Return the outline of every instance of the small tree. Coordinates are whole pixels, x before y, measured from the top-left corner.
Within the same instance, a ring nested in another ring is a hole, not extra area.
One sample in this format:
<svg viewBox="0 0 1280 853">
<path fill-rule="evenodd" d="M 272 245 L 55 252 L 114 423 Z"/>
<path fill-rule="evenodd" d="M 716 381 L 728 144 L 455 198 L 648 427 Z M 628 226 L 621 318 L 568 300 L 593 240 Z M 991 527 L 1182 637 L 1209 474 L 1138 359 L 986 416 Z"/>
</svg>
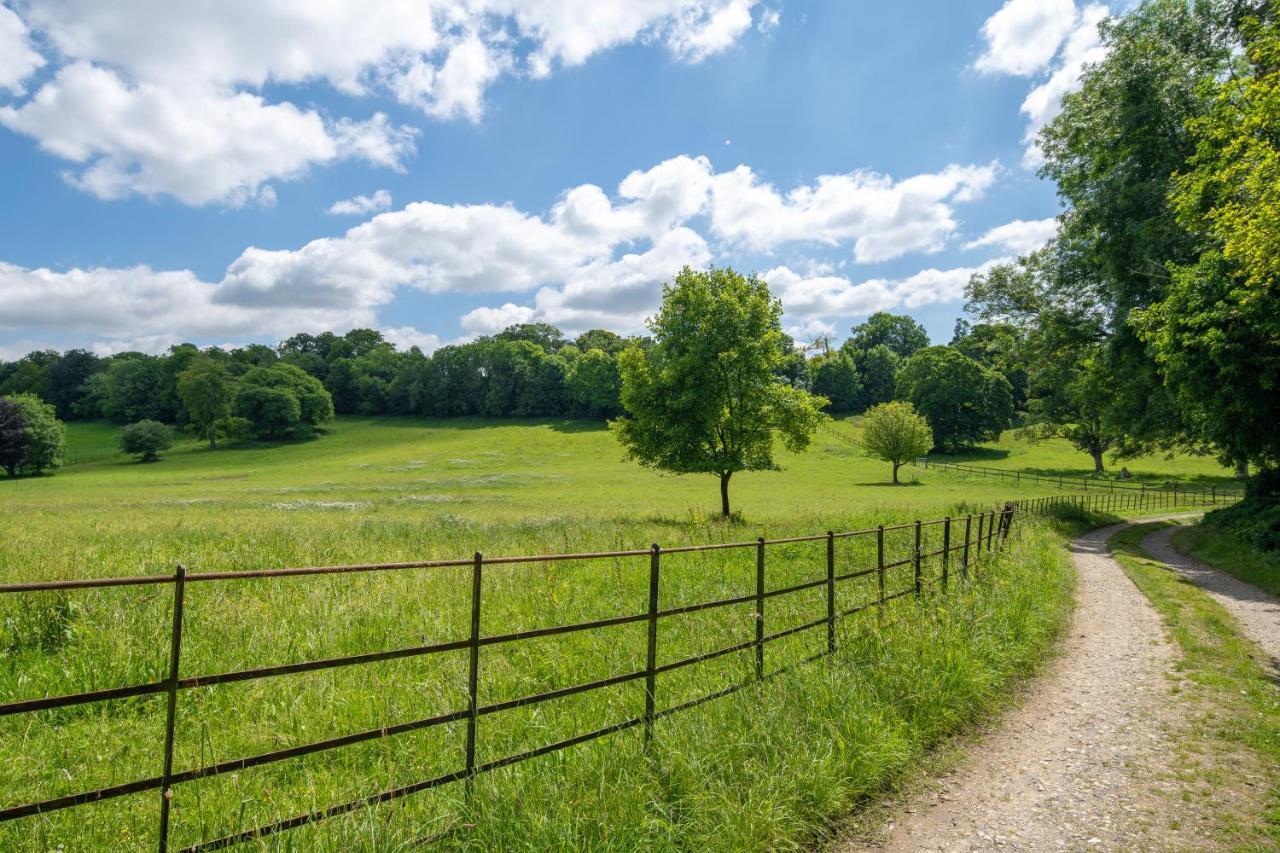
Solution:
<svg viewBox="0 0 1280 853">
<path fill-rule="evenodd" d="M 56 417 L 54 408 L 32 394 L 18 394 L 8 399 L 19 408 L 26 451 L 24 460 L 15 466 L 13 473 L 32 473 L 37 474 L 60 467 L 63 461 L 65 442 L 65 426 Z"/>
<path fill-rule="evenodd" d="M 160 451 L 170 449 L 172 442 L 172 433 L 169 427 L 157 421 L 151 420 L 142 420 L 124 427 L 120 435 L 120 447 L 125 453 L 136 456 L 140 462 L 155 462 Z"/>
<path fill-rule="evenodd" d="M 696 272 L 686 267 L 676 277 L 674 285 L 664 285 L 662 306 L 648 324 L 655 340 L 648 350 L 633 345 L 619 356 L 624 416 L 611 424 L 629 457 L 647 466 L 675 473 L 712 473 L 720 479 L 722 516 L 730 516 L 729 483 L 733 473 L 746 470 L 777 470 L 773 446 L 777 436 L 790 451 L 804 451 L 821 419 L 826 400 L 784 383 L 776 374 L 792 350 L 781 329 L 781 305 L 757 276 L 745 277 L 727 268 Z"/>
<path fill-rule="evenodd" d="M 235 382 L 224 365 L 209 358 L 200 358 L 178 376 L 177 382 L 178 394 L 189 416 L 191 429 L 198 435 L 208 439 L 210 448 L 215 448 L 218 435 L 227 433 L 231 425 L 232 406 L 235 394 Z"/>
<path fill-rule="evenodd" d="M 892 483 L 899 484 L 898 472 L 901 465 L 928 452 L 933 440 L 928 422 L 916 412 L 911 404 L 906 402 L 891 402 L 878 405 L 868 411 L 863 420 L 862 447 L 868 455 L 892 463 Z"/>
</svg>

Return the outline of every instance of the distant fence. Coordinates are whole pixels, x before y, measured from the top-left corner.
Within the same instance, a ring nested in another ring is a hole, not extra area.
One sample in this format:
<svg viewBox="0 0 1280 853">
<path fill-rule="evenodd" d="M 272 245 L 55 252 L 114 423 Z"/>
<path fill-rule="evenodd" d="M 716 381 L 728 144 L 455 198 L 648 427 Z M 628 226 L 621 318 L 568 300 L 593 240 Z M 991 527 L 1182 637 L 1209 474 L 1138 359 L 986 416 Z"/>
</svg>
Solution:
<svg viewBox="0 0 1280 853">
<path fill-rule="evenodd" d="M 167 678 L 154 682 L 0 704 L 0 717 L 132 697 L 165 696 L 165 736 L 157 748 L 162 774 L 40 801 L 0 807 L 0 823 L 134 794 L 158 791 L 158 850 L 168 850 L 170 813 L 177 785 L 453 722 L 465 722 L 465 765 L 440 776 L 187 846 L 182 853 L 225 848 L 458 781 L 468 782 L 478 775 L 631 728 L 641 728 L 646 746 L 653 738 L 655 722 L 836 652 L 837 621 L 906 596 L 920 597 L 927 585 L 945 592 L 955 568 L 963 580 L 976 573 L 984 555 L 1002 547 L 1018 508 L 1012 502 L 999 511 L 846 532 L 744 542 L 605 552 L 486 558 L 477 551 L 472 559 L 233 571 L 188 572 L 180 565 L 172 575 L 59 580 L 0 585 L 0 594 L 128 586 L 173 585 L 172 624 Z M 426 645 L 245 670 L 189 676 L 181 675 L 184 593 L 189 584 L 266 578 L 447 568 L 471 568 L 470 636 Z M 446 713 L 236 759 L 180 770 L 173 765 L 179 694 L 184 690 L 461 650 L 469 651 L 467 706 Z M 487 635 L 481 632 L 483 573 L 487 566 L 604 559 L 640 559 L 648 562 L 648 599 L 644 611 L 567 625 Z M 487 705 L 479 705 L 481 650 L 531 639 L 642 622 L 647 624 L 646 667 L 635 671 Z M 643 679 L 645 703 L 641 714 L 596 730 L 489 761 L 477 762 L 477 721 L 485 715 Z M 660 607 L 663 559 L 683 553 L 731 549 L 754 550 L 755 586 L 754 593 L 666 608 Z M 734 645 L 659 665 L 659 627 L 663 621 L 695 611 L 754 604 L 754 636 Z M 754 651 L 754 677 L 661 710 L 657 704 L 659 675 L 735 653 Z M 772 590 L 766 583 L 768 547 L 825 540 L 825 574 Z M 811 621 L 766 633 L 765 603 L 772 598 L 824 587 L 826 608 Z M 771 642 L 823 627 L 826 633 L 824 650 L 766 673 L 764 648 Z M 836 541 L 859 538 L 875 541 L 875 565 L 837 567 Z M 878 595 L 846 609 L 836 610 L 838 583 L 875 576 Z M 905 559 L 886 560 L 886 533 L 907 538 Z M 911 583 L 900 589 L 887 589 L 887 572 L 910 566 Z M 940 531 L 941 548 L 921 550 L 925 530 L 935 542 Z"/>
<path fill-rule="evenodd" d="M 1190 492 L 1183 490 L 1148 490 L 1144 492 L 1130 491 L 1105 491 L 1088 494 L 1055 495 L 1017 502 L 1017 510 L 1033 515 L 1048 515 L 1069 507 L 1091 512 L 1114 513 L 1138 510 L 1150 510 L 1222 505 L 1239 501 L 1240 495 L 1236 493 L 1225 495 L 1218 492 Z"/>
<path fill-rule="evenodd" d="M 919 457 L 911 463 L 917 467 L 996 477 L 1017 484 L 1026 483 L 1046 483 L 1062 488 L 1077 487 L 1085 491 L 1105 491 L 1110 492 L 1127 491 L 1141 493 L 1171 493 L 1176 500 L 1178 496 L 1188 496 L 1189 501 L 1202 494 L 1208 496 L 1210 503 L 1243 499 L 1243 490 L 1213 486 L 1195 488 L 1171 483 L 1167 485 L 1156 486 L 1145 483 L 1112 479 L 1102 480 L 1093 478 L 1046 475 L 1018 470 L 935 461 L 925 457 Z"/>
</svg>

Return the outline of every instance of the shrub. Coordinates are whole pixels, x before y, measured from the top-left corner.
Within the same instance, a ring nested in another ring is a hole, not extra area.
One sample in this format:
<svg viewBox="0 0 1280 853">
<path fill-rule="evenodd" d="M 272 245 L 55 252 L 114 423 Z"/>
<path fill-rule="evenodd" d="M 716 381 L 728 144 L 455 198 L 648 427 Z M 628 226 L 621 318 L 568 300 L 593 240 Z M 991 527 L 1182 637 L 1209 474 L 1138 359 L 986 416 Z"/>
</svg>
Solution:
<svg viewBox="0 0 1280 853">
<path fill-rule="evenodd" d="M 157 421 L 151 420 L 142 420 L 124 427 L 120 435 L 120 447 L 126 453 L 137 456 L 139 462 L 152 462 L 157 460 L 159 452 L 170 448 L 172 443 L 172 434 L 169 427 Z"/>
</svg>

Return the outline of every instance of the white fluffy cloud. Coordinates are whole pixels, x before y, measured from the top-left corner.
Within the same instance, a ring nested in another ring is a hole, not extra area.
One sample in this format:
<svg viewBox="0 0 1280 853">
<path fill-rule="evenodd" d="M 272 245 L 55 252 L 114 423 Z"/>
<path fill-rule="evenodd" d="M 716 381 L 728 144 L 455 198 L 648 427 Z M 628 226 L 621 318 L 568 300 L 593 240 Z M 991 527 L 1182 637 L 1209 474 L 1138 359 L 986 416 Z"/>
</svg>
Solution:
<svg viewBox="0 0 1280 853">
<path fill-rule="evenodd" d="M 369 195 L 359 195 L 335 202 L 326 210 L 331 215 L 362 215 L 388 210 L 392 204 L 392 197 L 389 191 L 384 189 L 380 189 Z"/>
<path fill-rule="evenodd" d="M 752 26 L 753 0 L 382 0 L 373 4 L 351 0 L 226 0 L 217 4 L 155 3 L 144 0 L 29 0 L 18 13 L 0 5 L 0 89 L 22 94 L 22 81 L 47 60 L 33 48 L 28 32 L 37 32 L 61 67 L 29 100 L 0 110 L 0 125 L 34 138 L 43 149 L 77 165 L 67 174 L 72 183 L 101 197 L 170 195 L 190 204 L 241 203 L 257 196 L 268 180 L 294 179 L 314 166 L 354 157 L 395 169 L 414 153 L 414 129 L 393 126 L 381 112 L 368 120 L 324 116 L 286 101 L 268 101 L 264 87 L 322 83 L 353 97 L 389 96 L 435 119 L 481 119 L 487 89 L 504 74 L 544 76 L 558 66 L 579 64 L 601 51 L 633 41 L 660 42 L 680 61 L 696 62 L 729 47 Z"/>
<path fill-rule="evenodd" d="M 1029 121 L 1023 138 L 1027 146 L 1022 164 L 1031 169 L 1044 162 L 1035 140 L 1040 130 L 1060 112 L 1062 96 L 1078 88 L 1083 68 L 1104 58 L 1107 53 L 1099 38 L 1098 26 L 1109 14 L 1108 7 L 1099 3 L 1078 6 L 1075 0 L 1008 0 L 985 22 L 981 32 L 986 46 L 974 67 L 987 73 L 1035 77 L 1038 81 L 1029 92 L 1020 108 Z"/>
<path fill-rule="evenodd" d="M 981 72 L 1023 75 L 1028 75 L 1040 72 L 1051 62 L 1063 40 L 1072 29 L 1077 19 L 1077 11 L 1074 0 L 1007 0 L 1002 7 L 983 23 L 982 33 L 985 43 L 985 50 L 975 63 L 975 67 Z"/>
<path fill-rule="evenodd" d="M 1040 248 L 1046 244 L 1057 233 L 1057 220 L 1053 218 L 1032 221 L 1016 220 L 990 229 L 979 237 L 965 244 L 964 249 L 973 249 L 987 247 L 998 247 L 1002 250 L 1021 256 Z"/>
<path fill-rule="evenodd" d="M 221 201 L 238 204 L 255 198 L 268 179 L 289 179 L 304 173 L 311 165 L 358 155 L 388 165 L 386 158 L 412 150 L 412 142 L 379 115 L 368 122 L 344 122 L 335 132 L 316 112 L 301 110 L 289 103 L 268 104 L 259 95 L 188 92 L 183 97 L 167 87 L 150 84 L 131 86 L 113 72 L 84 62 L 65 66 L 24 105 L 0 107 L 0 124 L 36 138 L 44 150 L 81 167 L 68 173 L 70 182 L 102 198 L 117 198 L 133 193 L 151 196 L 169 194 L 193 205 Z"/>
<path fill-rule="evenodd" d="M 882 261 L 913 252 L 939 251 L 957 227 L 951 204 L 978 199 L 992 183 L 999 170 L 995 163 L 983 166 L 949 166 L 938 172 L 895 181 L 889 176 L 866 171 L 820 176 L 812 186 L 799 186 L 784 195 L 745 166 L 715 176 L 712 185 L 711 225 L 713 234 L 731 244 L 765 252 L 784 243 L 805 241 L 833 245 L 852 240 L 855 259 L 864 262 Z"/>
<path fill-rule="evenodd" d="M 0 90 L 19 95 L 23 93 L 23 82 L 33 73 L 44 64 L 45 60 L 34 48 L 29 39 L 27 27 L 18 15 L 6 7 L 0 5 Z"/>
<path fill-rule="evenodd" d="M 91 336 L 102 342 L 183 337 L 207 340 L 376 324 L 378 314 L 401 290 L 472 295 L 521 294 L 469 312 L 460 323 L 471 334 L 489 333 L 516 322 L 547 321 L 573 331 L 597 326 L 636 332 L 660 301 L 660 285 L 683 266 L 704 267 L 742 241 L 767 251 L 814 239 L 867 259 L 935 249 L 955 227 L 952 205 L 982 191 L 995 167 L 952 167 L 899 181 L 860 173 L 825 177 L 785 194 L 758 182 L 746 166 L 716 174 L 708 158 L 680 156 L 626 175 L 612 196 L 591 183 L 568 189 L 542 216 L 495 204 L 445 205 L 424 201 L 379 214 L 337 236 L 315 239 L 295 249 L 246 248 L 218 281 L 203 281 L 191 272 L 98 268 L 58 272 L 0 264 L 0 331 L 31 336 L 53 331 Z M 864 314 L 893 304 L 920 305 L 955 291 L 943 272 L 892 283 L 878 279 L 857 285 L 813 265 L 802 275 L 780 266 L 768 274 L 790 313 L 811 318 Z M 771 209 L 772 227 L 745 221 L 741 195 L 724 195 L 722 179 L 729 177 L 738 189 L 745 187 Z M 380 191 L 335 203 L 332 213 L 358 212 L 391 204 L 389 193 Z M 401 338 L 429 348 L 440 341 L 400 329 Z"/>
</svg>

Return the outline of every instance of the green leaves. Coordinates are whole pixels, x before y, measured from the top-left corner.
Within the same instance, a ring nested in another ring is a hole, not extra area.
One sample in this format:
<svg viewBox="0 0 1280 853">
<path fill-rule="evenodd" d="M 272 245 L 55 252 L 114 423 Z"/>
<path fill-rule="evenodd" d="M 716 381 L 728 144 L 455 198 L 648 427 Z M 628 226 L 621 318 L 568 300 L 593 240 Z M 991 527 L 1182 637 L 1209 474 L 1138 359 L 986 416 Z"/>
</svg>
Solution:
<svg viewBox="0 0 1280 853">
<path fill-rule="evenodd" d="M 806 449 L 827 401 L 781 382 L 777 376 L 789 357 L 789 340 L 781 331 L 781 305 L 757 276 L 744 277 L 728 268 L 695 272 L 686 267 L 676 277 L 675 284 L 664 286 L 662 307 L 649 324 L 655 342 L 649 350 L 633 345 L 619 356 L 624 416 L 611 424 L 628 457 L 648 466 L 676 473 L 712 473 L 721 477 L 725 496 L 721 509 L 728 516 L 727 480 L 735 471 L 776 469 L 773 451 L 775 435 L 793 452 Z"/>
</svg>

